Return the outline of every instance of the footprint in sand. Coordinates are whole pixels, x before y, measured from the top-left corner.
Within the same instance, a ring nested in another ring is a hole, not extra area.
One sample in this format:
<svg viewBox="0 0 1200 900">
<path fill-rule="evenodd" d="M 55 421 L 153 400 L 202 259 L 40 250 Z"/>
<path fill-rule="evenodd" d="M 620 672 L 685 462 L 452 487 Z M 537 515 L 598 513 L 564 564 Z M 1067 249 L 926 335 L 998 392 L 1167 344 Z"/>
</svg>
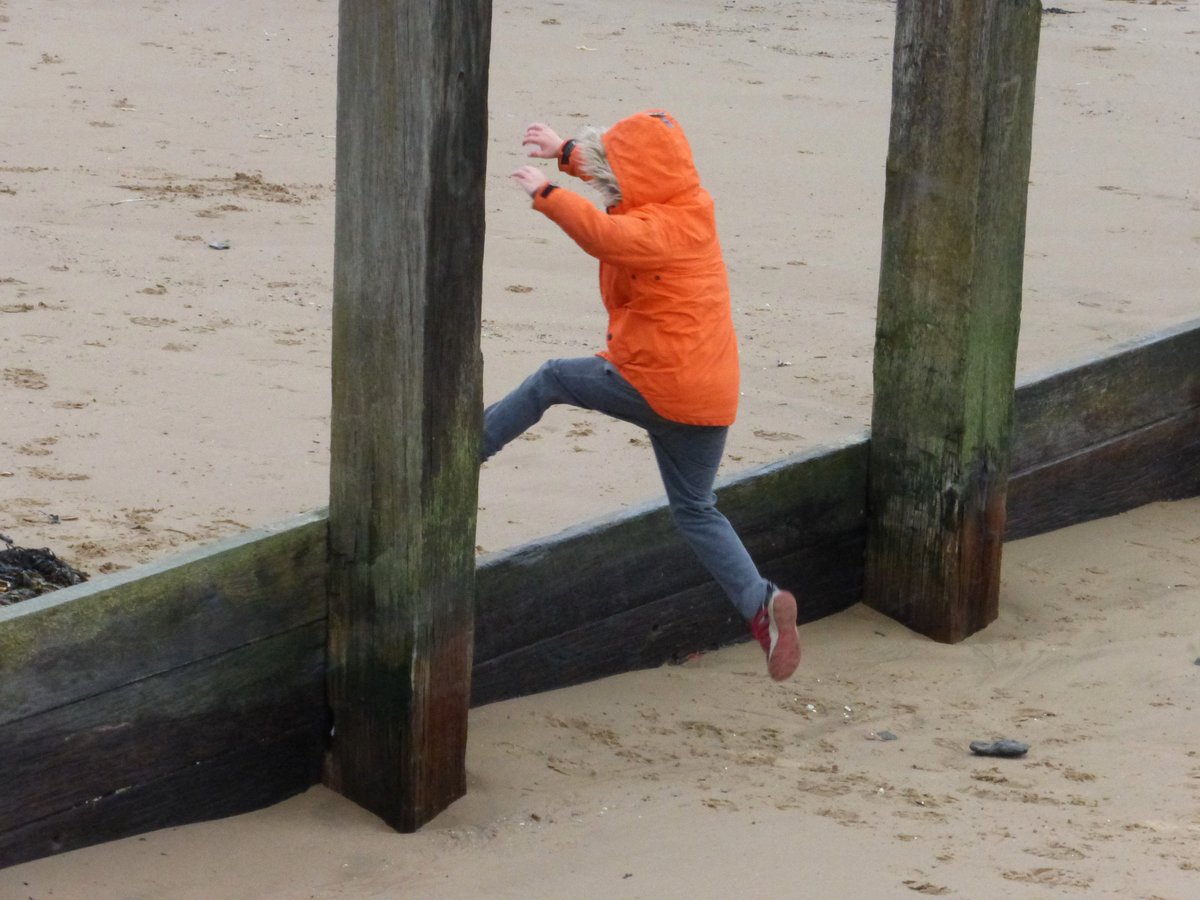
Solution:
<svg viewBox="0 0 1200 900">
<path fill-rule="evenodd" d="M 1087 858 L 1083 852 L 1067 845 L 1057 842 L 1052 842 L 1046 846 L 1039 848 L 1025 848 L 1024 852 L 1036 857 L 1061 861 L 1078 861 Z"/>
<path fill-rule="evenodd" d="M 53 452 L 50 448 L 57 443 L 57 437 L 50 436 L 34 440 L 25 444 L 18 448 L 18 453 L 30 456 L 47 456 L 52 454 Z"/>
<path fill-rule="evenodd" d="M 755 429 L 752 434 L 761 439 L 778 442 L 797 441 L 801 440 L 801 437 L 792 433 L 772 431 L 760 429 Z"/>
<path fill-rule="evenodd" d="M 948 888 L 927 882 L 911 879 L 903 882 L 906 887 L 915 892 L 924 894 L 937 896 L 950 894 L 951 892 Z"/>
<path fill-rule="evenodd" d="M 20 388 L 31 390 L 38 390 L 48 388 L 48 380 L 45 374 L 31 369 L 19 368 L 5 368 L 2 375 L 3 381 Z"/>
<path fill-rule="evenodd" d="M 1042 885 L 1083 888 L 1088 888 L 1092 883 L 1093 879 L 1087 876 L 1053 868 L 1036 868 L 1026 872 L 1008 871 L 1002 873 L 1002 877 L 1007 880 Z"/>
<path fill-rule="evenodd" d="M 85 474 L 65 472 L 55 469 L 47 467 L 32 467 L 27 470 L 33 477 L 40 480 L 57 481 L 83 481 L 90 480 L 90 476 Z"/>
</svg>

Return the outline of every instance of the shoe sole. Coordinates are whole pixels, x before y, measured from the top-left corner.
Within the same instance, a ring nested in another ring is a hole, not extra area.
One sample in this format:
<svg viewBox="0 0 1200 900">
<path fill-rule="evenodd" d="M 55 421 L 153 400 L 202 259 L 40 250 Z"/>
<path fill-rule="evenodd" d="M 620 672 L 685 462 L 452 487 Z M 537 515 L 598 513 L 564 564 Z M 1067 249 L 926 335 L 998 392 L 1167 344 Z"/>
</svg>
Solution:
<svg viewBox="0 0 1200 900">
<path fill-rule="evenodd" d="M 774 681 L 782 681 L 790 678 L 798 667 L 801 655 L 801 650 L 797 626 L 797 606 L 795 598 L 789 591 L 779 591 L 772 598 L 769 605 L 769 614 L 772 649 L 768 659 L 768 674 Z"/>
</svg>

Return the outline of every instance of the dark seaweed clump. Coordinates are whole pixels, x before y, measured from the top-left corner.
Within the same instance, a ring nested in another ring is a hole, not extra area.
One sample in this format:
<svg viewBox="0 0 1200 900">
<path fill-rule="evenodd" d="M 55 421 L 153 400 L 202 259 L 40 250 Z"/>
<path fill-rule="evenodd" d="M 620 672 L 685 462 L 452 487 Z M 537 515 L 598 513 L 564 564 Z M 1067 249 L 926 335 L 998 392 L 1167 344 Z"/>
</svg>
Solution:
<svg viewBox="0 0 1200 900">
<path fill-rule="evenodd" d="M 67 565 L 48 549 L 32 549 L 17 547 L 9 537 L 0 533 L 0 540 L 6 545 L 6 549 L 0 550 L 0 606 L 10 605 L 64 587 L 87 581 L 88 575 Z"/>
</svg>

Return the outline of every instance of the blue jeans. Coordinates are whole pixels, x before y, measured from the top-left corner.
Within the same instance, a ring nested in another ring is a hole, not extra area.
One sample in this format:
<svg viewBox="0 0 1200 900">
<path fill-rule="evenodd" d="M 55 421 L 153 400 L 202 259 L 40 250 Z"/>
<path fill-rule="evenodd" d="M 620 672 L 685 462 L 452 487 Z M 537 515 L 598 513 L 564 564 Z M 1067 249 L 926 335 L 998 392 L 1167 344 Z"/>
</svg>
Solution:
<svg viewBox="0 0 1200 900">
<path fill-rule="evenodd" d="M 485 409 L 483 431 L 483 457 L 485 461 L 540 420 L 550 406 L 562 403 L 600 412 L 646 429 L 651 441 L 673 518 L 682 536 L 745 619 L 752 620 L 774 587 L 762 577 L 730 523 L 716 508 L 713 486 L 723 453 L 727 427 L 680 424 L 657 415 L 636 389 L 605 359 L 598 357 L 550 360 L 503 399 Z"/>
</svg>

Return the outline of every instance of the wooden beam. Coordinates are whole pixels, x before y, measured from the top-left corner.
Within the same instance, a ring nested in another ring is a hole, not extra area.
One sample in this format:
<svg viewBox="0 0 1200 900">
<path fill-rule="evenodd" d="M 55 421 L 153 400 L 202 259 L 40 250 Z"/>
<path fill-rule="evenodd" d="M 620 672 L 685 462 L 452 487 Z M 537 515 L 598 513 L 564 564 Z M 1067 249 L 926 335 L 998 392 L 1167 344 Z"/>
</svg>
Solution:
<svg viewBox="0 0 1200 900">
<path fill-rule="evenodd" d="M 1193 320 L 1105 350 L 1103 356 L 1050 373 L 1030 377 L 1016 392 L 1012 470 L 1020 471 L 1043 467 L 1200 407 L 1200 320 Z"/>
<path fill-rule="evenodd" d="M 297 793 L 318 781 L 329 729 L 324 694 L 327 520 L 320 510 L 270 529 L 259 529 L 174 557 L 0 609 L 0 759 L 6 764 L 5 789 L 0 792 L 0 866 L 187 821 L 246 812 Z"/>
<path fill-rule="evenodd" d="M 0 793 L 0 866 L 188 821 L 240 813 L 278 801 L 316 782 L 329 731 L 323 695 L 327 520 L 321 511 L 151 564 L 0 609 L 0 757 L 11 769 L 11 794 Z M 485 703 L 661 663 L 746 636 L 744 626 L 669 525 L 662 503 L 620 513 L 482 560 L 478 568 L 473 703 Z M 1110 351 L 1106 356 L 1034 380 L 1017 390 L 1007 538 L 1023 537 L 1152 502 L 1200 495 L 1200 322 L 1193 322 Z M 799 587 L 803 622 L 852 606 L 862 595 L 868 443 L 861 437 L 837 448 L 817 448 L 722 481 L 719 500 L 765 572 Z"/>
<path fill-rule="evenodd" d="M 473 702 L 485 703 L 658 664 L 748 637 L 747 627 L 672 526 L 663 502 L 624 512 L 497 555 L 481 563 L 477 579 L 477 631 Z M 723 481 L 717 490 L 720 506 L 767 577 L 796 587 L 802 621 L 811 621 L 858 603 L 862 592 L 867 446 L 862 438 L 840 447 L 816 449 Z"/>
<path fill-rule="evenodd" d="M 0 793 L 0 865 L 95 842 L 92 830 L 98 825 L 110 836 L 137 824 L 145 829 L 178 824 L 181 812 L 192 820 L 245 811 L 263 797 L 262 787 L 248 788 L 244 781 L 224 780 L 231 771 L 245 779 L 250 761 L 261 765 L 260 777 L 283 797 L 301 790 L 318 780 L 327 728 L 320 677 L 324 669 L 325 627 L 319 622 L 274 638 L 32 716 L 0 731 L 0 750 L 5 761 L 5 790 Z M 184 793 L 192 786 L 208 798 L 189 811 L 181 805 L 171 812 L 172 798 L 160 789 L 164 781 Z"/>
<path fill-rule="evenodd" d="M 1200 493 L 1200 324 L 1195 320 L 1130 342 L 1084 364 L 1034 379 L 1017 389 L 1012 470 L 1009 483 L 1006 540 L 1022 538 L 1096 518 L 1112 515 L 1152 502 L 1183 499 Z"/>
<path fill-rule="evenodd" d="M 481 408 L 480 306 L 484 228 L 484 183 L 487 130 L 486 94 L 491 10 L 488 0 L 341 0 L 339 30 L 336 223 L 334 281 L 332 458 L 330 513 L 329 697 L 335 730 L 327 781 L 401 831 L 413 831 L 465 792 L 465 746 L 471 663 L 475 525 Z"/>
<path fill-rule="evenodd" d="M 327 616 L 325 545 L 327 541 L 327 517 L 321 509 L 270 528 L 255 529 L 157 562 L 107 576 L 0 609 L 0 728 L 53 708 L 67 705 L 311 625 L 324 622 Z"/>
<path fill-rule="evenodd" d="M 1195 409 L 1046 464 L 1015 473 L 1010 480 L 1009 499 L 1010 512 L 1006 540 L 1016 539 L 1115 514 L 1153 502 L 1183 499 L 1200 494 L 1200 409 Z"/>
<path fill-rule="evenodd" d="M 993 621 L 997 612 L 1023 262 L 1025 220 L 1035 78 L 1041 7 L 1037 0 L 899 0 L 893 66 L 893 104 L 887 168 L 872 418 L 866 599 L 871 606 L 940 641 L 956 642 Z"/>
<path fill-rule="evenodd" d="M 23 818 L 16 829 L 0 832 L 0 868 L 154 830 L 245 813 L 282 801 L 319 782 L 320 756 L 313 754 L 313 735 L 307 728 L 289 734 L 274 735 L 254 741 L 239 740 L 231 751 L 211 759 L 191 762 L 153 781 L 116 785 L 110 793 L 83 799 L 78 804 L 43 818 Z M 81 755 L 79 764 L 86 765 L 87 759 Z"/>
</svg>

